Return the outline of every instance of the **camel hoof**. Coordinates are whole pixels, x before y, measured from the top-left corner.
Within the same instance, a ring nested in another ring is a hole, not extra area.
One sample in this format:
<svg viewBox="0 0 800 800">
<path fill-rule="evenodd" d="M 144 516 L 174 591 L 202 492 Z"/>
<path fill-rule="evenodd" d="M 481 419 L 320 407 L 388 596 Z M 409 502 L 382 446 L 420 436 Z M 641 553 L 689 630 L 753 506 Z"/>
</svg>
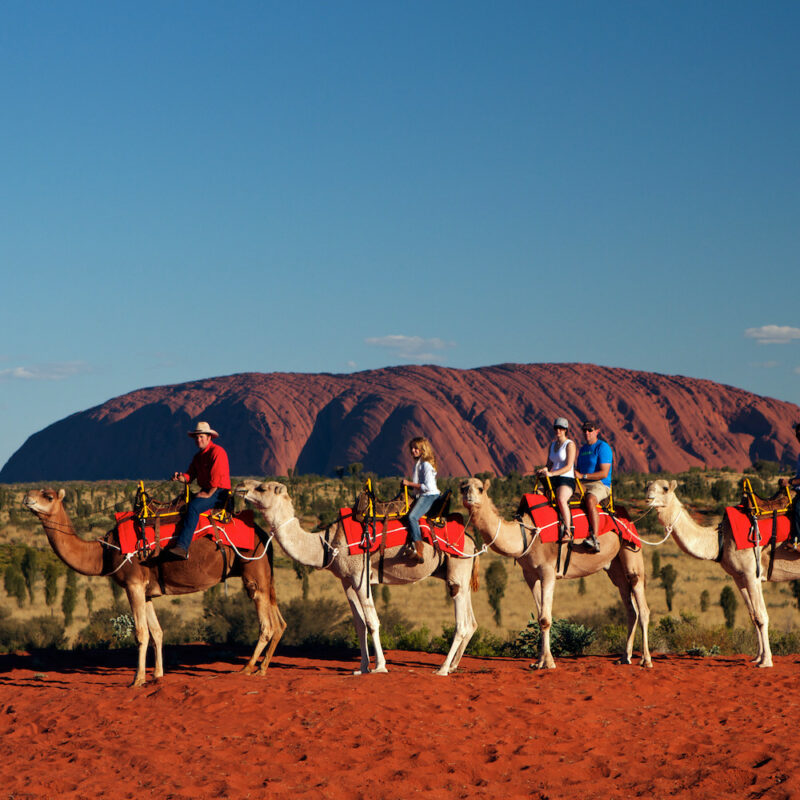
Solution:
<svg viewBox="0 0 800 800">
<path fill-rule="evenodd" d="M 145 686 L 146 684 L 146 680 L 144 679 L 133 679 L 135 680 L 131 683 L 129 688 L 140 688 Z"/>
<path fill-rule="evenodd" d="M 256 671 L 256 666 L 248 663 L 241 669 L 241 673 L 247 675 L 253 675 Z"/>
<path fill-rule="evenodd" d="M 757 664 L 758 668 L 772 668 L 773 666 L 772 662 L 768 662 L 761 663 Z"/>
<path fill-rule="evenodd" d="M 649 661 L 642 661 L 640 665 L 641 669 L 642 668 L 652 669 L 653 667 L 652 661 L 648 660 Z"/>
<path fill-rule="evenodd" d="M 383 666 L 377 667 L 371 672 L 376 673 L 387 674 L 388 670 L 385 665 L 381 665 Z"/>
</svg>

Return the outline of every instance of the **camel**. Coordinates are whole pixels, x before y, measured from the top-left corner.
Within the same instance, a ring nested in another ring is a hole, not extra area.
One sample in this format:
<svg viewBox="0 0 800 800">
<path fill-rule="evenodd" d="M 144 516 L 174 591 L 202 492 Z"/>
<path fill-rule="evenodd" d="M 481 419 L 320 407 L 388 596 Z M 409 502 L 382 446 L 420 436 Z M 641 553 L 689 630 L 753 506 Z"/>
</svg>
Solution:
<svg viewBox="0 0 800 800">
<path fill-rule="evenodd" d="M 620 663 L 632 664 L 633 648 L 637 619 L 640 623 L 642 634 L 642 651 L 641 666 L 651 668 L 652 664 L 648 640 L 648 629 L 650 612 L 645 593 L 645 568 L 641 550 L 635 551 L 621 545 L 617 535 L 604 535 L 599 537 L 600 549 L 599 553 L 583 553 L 576 550 L 572 553 L 566 572 L 559 576 L 556 572 L 558 543 L 542 543 L 538 536 L 527 535 L 532 541 L 524 540 L 519 523 L 504 521 L 488 494 L 490 479 L 483 481 L 471 477 L 460 485 L 462 502 L 470 513 L 470 521 L 490 548 L 501 555 L 514 558 L 522 569 L 524 578 L 534 598 L 541 633 L 539 659 L 532 666 L 537 669 L 554 669 L 555 664 L 550 647 L 553 597 L 557 578 L 575 579 L 592 574 L 604 569 L 618 590 L 627 612 L 628 632 L 625 655 L 620 658 Z M 530 531 L 535 530 L 530 515 L 525 515 L 521 523 Z"/>
<path fill-rule="evenodd" d="M 371 638 L 375 656 L 374 673 L 388 672 L 379 634 L 379 621 L 370 585 L 379 583 L 379 553 L 373 553 L 368 560 L 363 553 L 349 554 L 341 520 L 337 521 L 332 535 L 305 532 L 296 516 L 287 488 L 281 483 L 246 480 L 236 488 L 236 493 L 262 513 L 271 531 L 289 557 L 302 564 L 319 569 L 328 569 L 340 579 L 350 607 L 360 646 L 360 667 L 353 675 L 366 674 L 371 670 L 367 631 Z M 416 563 L 403 553 L 404 546 L 387 547 L 384 553 L 383 582 L 392 585 L 416 583 L 430 576 L 445 580 L 454 601 L 455 633 L 448 655 L 436 674 L 443 676 L 455 671 L 468 644 L 477 627 L 472 605 L 472 592 L 478 589 L 478 561 L 471 538 L 465 537 L 465 558 L 454 557 L 437 551 L 426 542 L 423 563 Z"/>
<path fill-rule="evenodd" d="M 780 582 L 800 579 L 800 554 L 780 546 L 775 549 L 771 574 L 767 576 L 761 563 L 757 575 L 755 550 L 737 549 L 726 515 L 717 526 L 702 526 L 692 519 L 676 495 L 677 481 L 660 479 L 649 483 L 646 488 L 646 498 L 650 507 L 656 508 L 659 520 L 664 526 L 667 533 L 672 535 L 680 549 L 695 558 L 703 560 L 719 560 L 720 565 L 733 579 L 743 599 L 756 631 L 759 651 L 753 661 L 758 667 L 773 667 L 773 662 L 768 633 L 769 619 L 763 595 L 761 581 Z"/>
<path fill-rule="evenodd" d="M 139 687 L 146 684 L 146 650 L 151 637 L 155 653 L 154 680 L 163 678 L 162 633 L 152 602 L 153 598 L 163 595 L 176 595 L 202 591 L 233 575 L 241 576 L 245 588 L 255 607 L 259 622 L 259 637 L 252 655 L 242 672 L 264 674 L 286 626 L 277 604 L 273 580 L 272 551 L 267 534 L 257 526 L 258 542 L 254 550 L 240 551 L 244 559 L 235 554 L 230 570 L 226 569 L 221 551 L 209 537 L 198 538 L 192 545 L 191 556 L 187 561 L 169 560 L 167 556 L 152 557 L 143 561 L 123 556 L 116 545 L 114 528 L 99 540 L 87 541 L 78 537 L 63 504 L 64 490 L 45 489 L 27 491 L 22 503 L 40 520 L 53 550 L 66 565 L 82 575 L 110 577 L 124 588 L 133 614 L 138 651 L 138 667 L 132 686 Z M 268 644 L 268 648 L 260 667 L 257 661 Z"/>
</svg>

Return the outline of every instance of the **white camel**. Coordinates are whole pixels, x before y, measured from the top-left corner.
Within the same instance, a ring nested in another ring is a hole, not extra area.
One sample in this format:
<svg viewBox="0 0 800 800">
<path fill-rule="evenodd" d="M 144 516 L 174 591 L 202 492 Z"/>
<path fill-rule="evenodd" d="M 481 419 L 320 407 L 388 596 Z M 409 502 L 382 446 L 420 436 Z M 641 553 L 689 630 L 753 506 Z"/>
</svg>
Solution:
<svg viewBox="0 0 800 800">
<path fill-rule="evenodd" d="M 557 578 L 556 568 L 558 549 L 558 543 L 543 543 L 539 536 L 533 535 L 534 525 L 529 515 L 525 514 L 521 523 L 504 521 L 487 493 L 491 482 L 469 477 L 461 486 L 462 503 L 469 510 L 471 523 L 491 549 L 504 556 L 514 558 L 521 567 L 526 582 L 534 597 L 541 634 L 539 659 L 534 666 L 538 669 L 556 667 L 550 648 L 553 597 Z M 636 625 L 638 619 L 642 633 L 642 650 L 641 667 L 653 667 L 648 642 L 648 629 L 650 612 L 645 593 L 645 569 L 642 553 L 621 545 L 618 535 L 604 535 L 599 537 L 600 549 L 598 553 L 573 552 L 564 578 L 580 578 L 604 569 L 619 591 L 627 613 L 628 633 L 625 655 L 620 658 L 621 663 L 631 664 Z"/>
<path fill-rule="evenodd" d="M 352 612 L 361 652 L 360 669 L 353 673 L 357 675 L 371 671 L 367 635 L 369 630 L 375 655 L 374 672 L 387 673 L 386 663 L 379 636 L 379 622 L 370 585 L 378 582 L 378 552 L 371 555 L 369 565 L 363 554 L 349 554 L 341 520 L 330 537 L 305 531 L 296 516 L 291 499 L 285 486 L 279 483 L 246 480 L 235 489 L 237 494 L 261 512 L 278 542 L 289 556 L 299 563 L 319 569 L 326 568 L 340 579 Z M 415 583 L 431 576 L 446 580 L 455 608 L 455 634 L 450 650 L 437 675 L 447 675 L 455 670 L 477 626 L 472 606 L 472 591 L 477 590 L 478 565 L 472 540 L 465 536 L 465 558 L 447 556 L 425 543 L 423 563 L 416 563 L 403 554 L 403 547 L 385 548 L 382 574 L 384 583 L 393 585 Z"/>
<path fill-rule="evenodd" d="M 660 479 L 649 483 L 646 488 L 647 504 L 656 509 L 660 521 L 682 550 L 695 558 L 719 562 L 721 566 L 733 579 L 740 592 L 756 631 L 758 643 L 758 652 L 753 662 L 760 667 L 773 667 L 769 637 L 769 619 L 763 594 L 762 581 L 778 582 L 800 579 L 800 554 L 780 546 L 775 549 L 771 573 L 769 576 L 760 561 L 758 574 L 756 570 L 756 554 L 753 549 L 737 549 L 726 515 L 717 526 L 705 527 L 695 522 L 675 494 L 677 482 Z M 767 552 L 766 548 L 759 553 L 759 559 Z"/>
</svg>

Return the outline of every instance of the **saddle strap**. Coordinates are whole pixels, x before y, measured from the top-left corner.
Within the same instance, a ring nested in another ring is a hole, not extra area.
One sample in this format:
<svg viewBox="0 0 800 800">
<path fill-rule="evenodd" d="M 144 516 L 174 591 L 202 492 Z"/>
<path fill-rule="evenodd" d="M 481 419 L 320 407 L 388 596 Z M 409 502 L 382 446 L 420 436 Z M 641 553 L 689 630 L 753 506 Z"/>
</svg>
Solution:
<svg viewBox="0 0 800 800">
<path fill-rule="evenodd" d="M 775 553 L 777 542 L 777 510 L 773 510 L 772 515 L 772 529 L 769 544 L 770 548 L 769 563 L 767 575 L 767 581 L 771 580 L 773 571 Z"/>
</svg>

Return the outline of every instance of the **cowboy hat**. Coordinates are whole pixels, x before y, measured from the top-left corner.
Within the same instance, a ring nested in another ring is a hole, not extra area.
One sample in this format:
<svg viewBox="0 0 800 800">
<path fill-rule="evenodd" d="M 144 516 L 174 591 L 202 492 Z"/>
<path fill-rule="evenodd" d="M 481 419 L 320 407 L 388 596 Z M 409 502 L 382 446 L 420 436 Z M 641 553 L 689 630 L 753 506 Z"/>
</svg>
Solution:
<svg viewBox="0 0 800 800">
<path fill-rule="evenodd" d="M 211 436 L 213 438 L 219 435 L 216 431 L 212 429 L 208 423 L 204 421 L 201 421 L 196 424 L 196 430 L 188 432 L 188 437 L 195 437 L 199 435 L 204 434 Z"/>
</svg>

